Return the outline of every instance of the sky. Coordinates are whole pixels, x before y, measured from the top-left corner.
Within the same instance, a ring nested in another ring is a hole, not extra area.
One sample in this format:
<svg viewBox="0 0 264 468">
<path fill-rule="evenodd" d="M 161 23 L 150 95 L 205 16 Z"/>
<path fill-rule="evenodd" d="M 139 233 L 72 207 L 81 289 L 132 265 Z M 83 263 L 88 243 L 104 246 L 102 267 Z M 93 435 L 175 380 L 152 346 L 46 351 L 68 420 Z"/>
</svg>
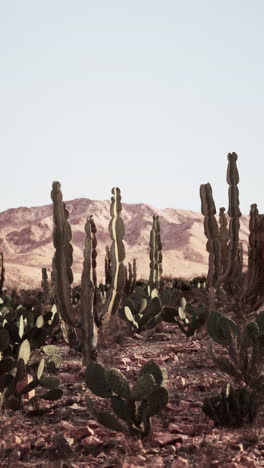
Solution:
<svg viewBox="0 0 264 468">
<path fill-rule="evenodd" d="M 96 200 L 110 199 L 112 186 L 120 186 L 123 203 L 146 203 L 158 208 L 174 208 L 200 211 L 199 185 L 210 181 L 217 209 L 228 204 L 228 186 L 226 182 L 227 152 L 236 152 L 238 156 L 240 203 L 241 211 L 247 215 L 252 203 L 257 202 L 260 212 L 264 212 L 264 133 L 263 129 L 264 105 L 264 0 L 44 0 L 0 0 L 0 211 L 21 206 L 37 206 L 51 203 L 50 194 L 53 179 L 60 181 L 65 201 L 85 197 Z"/>
</svg>

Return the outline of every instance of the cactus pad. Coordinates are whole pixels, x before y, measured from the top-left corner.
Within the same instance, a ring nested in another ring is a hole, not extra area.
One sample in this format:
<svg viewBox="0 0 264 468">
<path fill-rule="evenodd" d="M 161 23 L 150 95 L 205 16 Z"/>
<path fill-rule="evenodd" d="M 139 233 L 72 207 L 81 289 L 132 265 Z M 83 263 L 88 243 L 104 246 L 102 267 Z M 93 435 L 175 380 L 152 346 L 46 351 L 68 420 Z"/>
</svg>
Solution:
<svg viewBox="0 0 264 468">
<path fill-rule="evenodd" d="M 112 395 L 112 391 L 108 384 L 106 380 L 106 372 L 105 367 L 98 363 L 92 362 L 87 366 L 85 377 L 87 387 L 96 395 L 103 398 L 110 398 Z"/>
<path fill-rule="evenodd" d="M 18 355 L 18 359 L 22 358 L 23 359 L 25 364 L 27 364 L 29 360 L 30 356 L 30 344 L 28 340 L 27 339 L 23 341 L 20 346 Z"/>
<path fill-rule="evenodd" d="M 125 427 L 114 417 L 111 413 L 103 411 L 99 411 L 97 414 L 97 419 L 99 423 L 112 430 L 119 432 L 126 433 L 127 431 Z"/>
<path fill-rule="evenodd" d="M 40 394 L 40 398 L 51 401 L 54 401 L 60 399 L 62 397 L 63 393 L 62 389 L 58 388 L 54 388 L 45 393 L 41 395 Z"/>
<path fill-rule="evenodd" d="M 161 368 L 152 360 L 147 361 L 142 367 L 140 371 L 140 376 L 146 374 L 151 374 L 154 378 L 157 384 L 161 384 L 163 380 L 163 374 Z"/>
<path fill-rule="evenodd" d="M 52 376 L 46 376 L 48 377 L 44 377 L 39 380 L 39 384 L 43 387 L 47 389 L 53 389 L 58 388 L 60 384 L 60 380 L 58 377 Z"/>
<path fill-rule="evenodd" d="M 211 312 L 208 318 L 207 322 L 207 326 L 208 332 L 215 342 L 222 345 L 226 346 L 231 344 L 233 340 L 233 334 L 239 336 L 239 329 L 237 325 L 236 325 L 234 321 L 224 316 L 218 312 Z"/>
<path fill-rule="evenodd" d="M 135 383 L 130 394 L 129 399 L 139 401 L 147 399 L 148 395 L 154 391 L 156 384 L 155 380 L 152 374 L 145 374 L 138 378 L 138 379 Z"/>
<path fill-rule="evenodd" d="M 116 393 L 118 396 L 127 398 L 129 396 L 130 392 L 129 384 L 126 378 L 123 373 L 116 369 L 107 369 L 105 373 L 105 378 L 108 385 L 112 392 Z"/>
<path fill-rule="evenodd" d="M 159 413 L 161 410 L 165 408 L 168 402 L 168 394 L 167 390 L 163 387 L 159 387 L 154 390 L 149 396 L 147 400 L 147 409 L 146 409 L 148 416 L 152 416 Z"/>
<path fill-rule="evenodd" d="M 135 416 L 135 405 L 134 401 L 128 401 L 123 399 L 118 396 L 113 396 L 111 399 L 111 405 L 113 410 L 118 417 L 127 423 L 132 422 Z"/>
<path fill-rule="evenodd" d="M 44 370 L 45 364 L 45 360 L 43 357 L 39 363 L 37 370 L 37 379 L 40 380 L 42 376 Z"/>
</svg>

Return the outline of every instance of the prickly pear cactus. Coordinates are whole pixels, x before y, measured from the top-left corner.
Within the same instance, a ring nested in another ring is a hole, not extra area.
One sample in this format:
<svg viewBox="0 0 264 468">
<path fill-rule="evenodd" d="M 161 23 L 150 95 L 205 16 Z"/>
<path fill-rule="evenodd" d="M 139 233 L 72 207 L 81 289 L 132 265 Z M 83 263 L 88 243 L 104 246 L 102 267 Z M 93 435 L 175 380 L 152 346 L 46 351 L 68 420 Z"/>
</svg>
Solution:
<svg viewBox="0 0 264 468">
<path fill-rule="evenodd" d="M 215 342 L 225 346 L 232 344 L 233 336 L 238 336 L 240 332 L 238 327 L 234 321 L 224 316 L 220 312 L 214 311 L 216 312 L 211 312 L 208 318 L 207 322 L 207 326 L 208 332 Z"/>
<path fill-rule="evenodd" d="M 136 381 L 133 385 L 131 391 L 129 383 L 124 374 L 118 370 L 113 368 L 107 369 L 99 363 L 91 363 L 87 366 L 86 373 L 86 383 L 88 387 L 95 395 L 109 399 L 111 403 L 111 408 L 115 415 L 114 417 L 111 412 L 103 411 L 96 407 L 91 398 L 87 395 L 86 401 L 88 410 L 100 423 L 113 430 L 143 437 L 150 433 L 151 425 L 151 417 L 158 413 L 166 407 L 168 400 L 168 393 L 165 387 L 160 385 L 164 382 L 165 372 L 152 360 L 144 364 Z M 127 427 L 123 426 L 125 422 Z"/>
</svg>

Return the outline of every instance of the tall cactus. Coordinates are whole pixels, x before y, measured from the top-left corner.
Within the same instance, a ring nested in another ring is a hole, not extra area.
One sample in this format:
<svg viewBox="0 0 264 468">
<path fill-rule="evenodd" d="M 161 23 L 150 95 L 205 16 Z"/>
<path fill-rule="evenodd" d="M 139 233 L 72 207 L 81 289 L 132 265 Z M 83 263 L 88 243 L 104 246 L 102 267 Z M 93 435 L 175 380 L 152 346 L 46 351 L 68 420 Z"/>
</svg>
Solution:
<svg viewBox="0 0 264 468">
<path fill-rule="evenodd" d="M 239 257 L 240 250 L 239 235 L 239 226 L 240 228 L 239 218 L 241 214 L 239 207 L 239 193 L 238 188 L 239 176 L 236 164 L 237 157 L 236 153 L 228 153 L 227 181 L 229 185 L 229 203 L 228 214 L 230 218 L 229 225 L 229 241 L 227 246 L 226 219 L 224 213 L 224 209 L 220 209 L 220 231 L 215 218 L 216 210 L 212 195 L 212 190 L 210 184 L 201 185 L 200 193 L 202 204 L 202 212 L 205 217 L 204 224 L 205 234 L 208 240 L 207 245 L 207 249 L 209 253 L 209 262 L 208 283 L 218 288 L 223 282 L 226 288 L 231 288 L 233 282 L 236 282 L 238 273 L 241 272 Z"/>
<path fill-rule="evenodd" d="M 94 313 L 94 298 L 96 283 L 96 249 L 97 241 L 95 236 L 96 230 L 95 224 L 91 216 L 88 216 L 85 228 L 86 235 L 85 242 L 84 253 L 83 270 L 81 280 L 81 315 L 83 338 L 83 362 L 85 366 L 92 360 L 96 360 L 97 353 L 98 339 L 97 326 L 96 328 Z"/>
<path fill-rule="evenodd" d="M 241 214 L 239 206 L 239 193 L 238 189 L 239 177 L 236 163 L 237 159 L 236 153 L 228 153 L 227 181 L 229 185 L 229 203 L 228 214 L 230 219 L 229 224 L 229 230 L 227 235 L 227 222 L 223 208 L 220 209 L 219 218 L 220 226 L 219 230 L 215 217 L 215 208 L 212 196 L 212 192 L 210 184 L 201 185 L 200 192 L 202 203 L 202 212 L 205 217 L 204 222 L 205 230 L 205 234 L 207 238 L 207 248 L 209 256 L 208 284 L 218 292 L 221 285 L 225 293 L 229 294 L 229 301 L 232 305 L 233 310 L 241 315 L 241 309 L 244 311 L 256 310 L 263 303 L 264 297 L 264 215 L 259 215 L 256 204 L 251 205 L 249 228 L 248 272 L 246 281 L 243 272 L 243 252 L 242 245 L 239 239 L 240 218 Z"/>
<path fill-rule="evenodd" d="M 152 228 L 150 234 L 150 239 L 149 243 L 150 251 L 149 255 L 150 257 L 150 268 L 149 285 L 151 290 L 155 288 L 159 288 L 160 284 L 161 277 L 162 271 L 162 246 L 160 236 L 160 232 L 159 215 L 153 215 L 153 221 Z"/>
<path fill-rule="evenodd" d="M 256 276 L 257 272 L 255 267 L 257 260 L 257 248 L 256 250 L 257 242 L 256 235 L 258 220 L 259 212 L 256 204 L 252 204 L 250 209 L 249 230 L 248 258 L 248 272 L 247 285 L 248 291 L 253 289 L 256 280 Z"/>
<path fill-rule="evenodd" d="M 220 239 L 218 227 L 217 222 L 215 217 L 216 211 L 215 204 L 213 198 L 211 185 L 208 183 L 206 184 L 202 184 L 200 188 L 201 207 L 201 211 L 204 216 L 204 232 L 207 239 L 206 248 L 209 254 L 208 269 L 207 282 L 209 289 L 215 286 L 221 270 L 220 255 Z"/>
<path fill-rule="evenodd" d="M 220 228 L 219 226 L 220 243 L 221 265 L 221 273 L 222 273 L 226 270 L 227 266 L 228 258 L 228 249 L 229 237 L 228 222 L 227 217 L 225 213 L 225 209 L 226 208 L 222 207 L 219 210 L 219 222 Z"/>
<path fill-rule="evenodd" d="M 108 291 L 102 319 L 102 323 L 103 327 L 107 324 L 111 317 L 117 310 L 120 304 L 125 281 L 125 268 L 123 262 L 125 258 L 125 248 L 123 243 L 123 239 L 125 232 L 125 228 L 121 213 L 122 209 L 121 200 L 120 189 L 116 187 L 112 189 L 112 195 L 110 209 L 111 219 L 108 227 L 112 243 L 110 250 L 111 261 L 112 269 L 111 273 L 112 273 L 111 285 Z"/>
<path fill-rule="evenodd" d="M 239 249 L 240 251 L 239 234 L 240 223 L 239 220 L 241 214 L 239 206 L 239 191 L 237 186 L 239 182 L 239 175 L 236 163 L 237 159 L 237 153 L 229 153 L 228 156 L 227 181 L 229 185 L 228 195 L 229 199 L 229 203 L 228 214 L 230 218 L 229 227 L 229 238 L 230 240 L 228 248 L 228 258 L 226 270 L 223 274 L 219 279 L 219 283 L 226 282 L 229 286 L 231 281 L 236 281 L 239 268 Z"/>
<path fill-rule="evenodd" d="M 53 222 L 54 226 L 53 233 L 53 242 L 55 249 L 52 265 L 53 269 L 53 284 L 55 287 L 56 302 L 61 322 L 62 329 L 65 341 L 72 346 L 75 340 L 74 325 L 75 319 L 70 298 L 70 288 L 73 281 L 73 276 L 71 268 L 73 260 L 73 249 L 70 242 L 72 238 L 71 228 L 68 221 L 69 213 L 65 206 L 62 195 L 60 182 L 54 180 L 52 187 L 51 196 L 53 203 Z"/>
<path fill-rule="evenodd" d="M 131 294 L 134 290 L 135 288 L 137 275 L 136 264 L 136 259 L 133 259 L 133 263 L 128 262 L 128 266 L 126 267 L 125 268 L 125 284 L 124 291 L 126 295 L 127 295 Z"/>
<path fill-rule="evenodd" d="M 251 305 L 251 308 L 257 309 L 263 304 L 264 292 L 264 267 L 263 269 L 264 261 L 264 215 L 258 213 L 257 204 L 251 205 L 249 227 L 250 232 L 249 237 L 248 260 L 248 270 L 246 286 L 246 290 L 243 298 L 245 302 Z"/>
<path fill-rule="evenodd" d="M 105 285 L 108 286 L 111 284 L 111 278 L 112 280 L 111 273 L 111 258 L 109 246 L 107 244 L 106 248 L 105 261 Z"/>
<path fill-rule="evenodd" d="M 84 253 L 83 269 L 81 285 L 81 317 L 83 332 L 84 363 L 88 363 L 91 360 L 96 360 L 98 342 L 97 333 L 97 325 L 103 325 L 102 330 L 119 306 L 122 296 L 125 278 L 123 261 L 125 257 L 125 251 L 123 240 L 125 229 L 121 214 L 122 209 L 120 192 L 120 188 L 113 188 L 110 209 L 111 219 L 109 225 L 109 230 L 112 241 L 110 252 L 111 268 L 111 282 L 101 315 L 97 309 L 98 304 L 95 300 L 96 276 L 96 228 L 92 216 L 88 217 L 85 228 L 86 234 Z M 54 209 L 53 214 L 54 225 L 53 238 L 55 250 L 53 261 L 53 268 L 52 281 L 55 291 L 57 304 L 64 336 L 66 342 L 75 347 L 76 331 L 73 326 L 76 320 L 75 311 L 70 299 L 70 286 L 73 280 L 73 275 L 71 270 L 72 262 L 71 229 L 68 220 L 69 214 L 62 200 L 62 195 L 59 182 L 54 182 L 51 194 Z"/>
</svg>

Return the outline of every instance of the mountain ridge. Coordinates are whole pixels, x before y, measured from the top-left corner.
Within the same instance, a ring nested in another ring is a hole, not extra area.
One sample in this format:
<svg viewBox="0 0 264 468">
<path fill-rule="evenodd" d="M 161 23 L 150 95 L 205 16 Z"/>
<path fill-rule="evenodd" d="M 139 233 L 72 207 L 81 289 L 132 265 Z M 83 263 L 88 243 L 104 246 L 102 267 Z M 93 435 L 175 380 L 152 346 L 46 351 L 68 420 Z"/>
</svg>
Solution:
<svg viewBox="0 0 264 468">
<path fill-rule="evenodd" d="M 129 204 L 122 201 L 122 216 L 126 230 L 124 241 L 126 253 L 125 265 L 135 257 L 137 261 L 138 278 L 148 278 L 149 272 L 149 238 L 153 214 L 159 215 L 160 221 L 163 262 L 163 272 L 165 276 L 180 277 L 188 278 L 207 273 L 207 266 L 208 254 L 206 250 L 206 239 L 203 226 L 203 215 L 195 211 L 170 208 L 158 209 L 150 205 L 142 203 Z M 52 236 L 53 221 L 52 216 L 52 203 L 40 206 L 11 208 L 0 213 L 0 250 L 4 255 L 6 274 L 6 283 L 23 287 L 35 287 L 40 285 L 41 279 L 41 268 L 45 267 L 50 270 L 54 251 Z M 66 207 L 70 213 L 69 219 L 72 230 L 73 257 L 74 261 L 72 268 L 75 282 L 79 283 L 82 269 L 84 240 L 85 236 L 84 227 L 87 217 L 92 214 L 97 228 L 97 269 L 99 281 L 104 279 L 104 258 L 106 245 L 110 245 L 111 241 L 108 231 L 108 226 L 110 219 L 110 200 L 93 200 L 86 198 L 80 198 L 66 201 Z M 241 228 L 241 240 L 246 247 L 248 232 L 248 216 L 241 216 L 240 220 Z"/>
</svg>

